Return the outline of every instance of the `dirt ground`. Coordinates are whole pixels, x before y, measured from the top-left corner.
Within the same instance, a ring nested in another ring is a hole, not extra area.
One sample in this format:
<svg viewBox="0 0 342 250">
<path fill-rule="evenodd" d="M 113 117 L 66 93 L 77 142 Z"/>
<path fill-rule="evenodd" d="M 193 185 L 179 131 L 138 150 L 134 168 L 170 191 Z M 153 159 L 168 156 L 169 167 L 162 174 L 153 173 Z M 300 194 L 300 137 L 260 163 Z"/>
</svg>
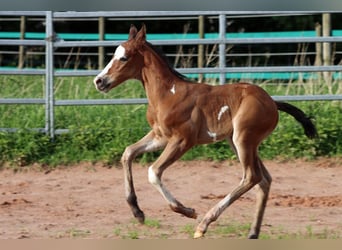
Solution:
<svg viewBox="0 0 342 250">
<path fill-rule="evenodd" d="M 76 166 L 61 167 L 52 171 L 44 171 L 33 168 L 17 172 L 6 170 L 0 171 L 0 239 L 18 239 L 25 238 L 36 239 L 65 238 L 156 238 L 189 239 L 197 224 L 208 210 L 241 181 L 241 169 L 238 162 L 179 161 L 164 172 L 163 179 L 166 186 L 184 205 L 195 208 L 199 217 L 193 220 L 172 212 L 159 193 L 147 181 L 147 167 L 136 163 L 133 168 L 134 181 L 140 206 L 144 211 L 148 221 L 147 225 L 139 225 L 133 217 L 124 197 L 123 170 L 119 165 L 108 169 L 100 164 L 83 163 Z M 323 233 L 325 237 L 342 237 L 342 159 L 322 159 L 313 161 L 294 160 L 290 161 L 264 161 L 273 178 L 271 192 L 262 228 L 262 234 L 281 236 L 281 234 L 294 235 L 300 233 Z M 254 190 L 251 190 L 224 212 L 218 220 L 209 226 L 206 238 L 240 238 L 244 236 L 220 232 L 218 228 L 226 227 L 231 223 L 235 225 L 245 225 L 251 222 L 254 213 L 255 203 Z"/>
</svg>

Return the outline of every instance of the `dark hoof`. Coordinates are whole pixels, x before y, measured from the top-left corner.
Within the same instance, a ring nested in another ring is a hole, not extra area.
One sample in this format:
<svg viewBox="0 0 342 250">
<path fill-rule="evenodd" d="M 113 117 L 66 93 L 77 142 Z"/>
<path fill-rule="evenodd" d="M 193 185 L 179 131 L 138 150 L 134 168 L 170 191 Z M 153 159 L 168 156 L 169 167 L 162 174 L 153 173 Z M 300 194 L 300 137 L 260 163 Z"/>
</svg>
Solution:
<svg viewBox="0 0 342 250">
<path fill-rule="evenodd" d="M 138 212 L 137 210 L 134 214 L 134 217 L 137 219 L 140 224 L 144 224 L 145 218 L 145 217 L 144 213 L 140 210 Z"/>
<path fill-rule="evenodd" d="M 254 234 L 250 234 L 248 237 L 248 239 L 258 239 L 258 235 Z"/>
<path fill-rule="evenodd" d="M 187 217 L 190 218 L 196 219 L 197 218 L 197 214 L 194 209 L 190 208 L 187 208 L 183 206 L 179 207 L 181 206 L 176 207 L 170 206 L 173 211 L 178 213 L 182 214 Z"/>
</svg>

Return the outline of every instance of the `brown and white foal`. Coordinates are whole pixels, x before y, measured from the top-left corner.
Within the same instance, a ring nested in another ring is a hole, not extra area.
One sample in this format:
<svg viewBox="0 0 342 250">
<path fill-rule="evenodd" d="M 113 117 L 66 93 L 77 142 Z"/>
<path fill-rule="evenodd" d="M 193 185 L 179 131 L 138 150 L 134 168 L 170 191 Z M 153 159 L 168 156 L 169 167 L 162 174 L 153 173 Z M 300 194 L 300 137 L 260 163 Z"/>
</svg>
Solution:
<svg viewBox="0 0 342 250">
<path fill-rule="evenodd" d="M 184 153 L 195 145 L 212 143 L 223 140 L 227 140 L 240 160 L 243 170 L 242 180 L 229 194 L 208 211 L 198 226 L 194 235 L 195 238 L 202 237 L 206 231 L 210 223 L 216 220 L 224 210 L 242 195 L 255 186 L 257 187 L 256 204 L 256 214 L 249 233 L 249 238 L 258 238 L 272 179 L 258 155 L 258 148 L 260 144 L 274 129 L 278 122 L 278 110 L 288 113 L 301 123 L 307 136 L 311 138 L 316 136 L 316 129 L 310 119 L 299 109 L 289 104 L 275 101 L 260 87 L 246 83 L 229 84 L 217 86 L 195 83 L 187 80 L 172 68 L 168 64 L 161 54 L 146 40 L 146 30 L 144 24 L 139 32 L 135 27 L 131 26 L 128 40 L 117 47 L 113 57 L 107 66 L 94 78 L 94 84 L 99 91 L 106 92 L 129 79 L 139 79 L 143 85 L 148 99 L 147 119 L 151 129 L 143 138 L 134 144 L 127 147 L 122 157 L 122 161 L 124 172 L 126 199 L 135 217 L 143 224 L 145 217 L 143 211 L 139 208 L 132 178 L 132 161 L 139 155 L 144 153 L 163 149 L 161 156 L 148 168 L 148 180 L 161 194 L 168 203 L 172 210 L 191 218 L 197 218 L 196 210 L 184 206 L 164 186 L 161 179 L 164 170 L 181 157 Z"/>
</svg>

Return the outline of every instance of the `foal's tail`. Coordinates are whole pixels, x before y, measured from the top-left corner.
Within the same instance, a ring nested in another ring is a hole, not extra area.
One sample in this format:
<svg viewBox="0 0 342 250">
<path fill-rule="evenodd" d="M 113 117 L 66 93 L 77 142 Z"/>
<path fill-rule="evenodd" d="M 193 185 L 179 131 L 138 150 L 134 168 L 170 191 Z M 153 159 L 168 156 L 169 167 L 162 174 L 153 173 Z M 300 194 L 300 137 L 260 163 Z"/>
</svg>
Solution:
<svg viewBox="0 0 342 250">
<path fill-rule="evenodd" d="M 303 127 L 305 133 L 307 137 L 312 139 L 318 136 L 317 131 L 315 126 L 312 122 L 310 117 L 306 116 L 306 115 L 303 111 L 296 107 L 288 103 L 275 101 L 276 104 L 278 109 L 279 110 L 287 113 L 294 117 Z"/>
</svg>

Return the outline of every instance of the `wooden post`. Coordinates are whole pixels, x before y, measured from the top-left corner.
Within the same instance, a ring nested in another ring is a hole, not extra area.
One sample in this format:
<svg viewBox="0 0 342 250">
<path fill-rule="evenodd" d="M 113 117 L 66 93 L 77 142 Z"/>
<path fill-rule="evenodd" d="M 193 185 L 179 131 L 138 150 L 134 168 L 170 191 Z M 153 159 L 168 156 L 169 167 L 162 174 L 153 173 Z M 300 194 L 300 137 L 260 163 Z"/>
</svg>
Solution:
<svg viewBox="0 0 342 250">
<path fill-rule="evenodd" d="M 318 42 L 315 45 L 316 49 L 315 66 L 322 66 L 322 43 Z M 321 24 L 317 22 L 315 25 L 316 36 L 319 37 L 323 36 L 322 35 L 322 26 Z"/>
<path fill-rule="evenodd" d="M 322 32 L 324 37 L 328 37 L 331 36 L 331 14 L 329 13 L 326 13 L 322 14 Z M 324 66 L 328 66 L 331 65 L 331 43 L 323 43 L 323 62 Z M 326 82 L 330 84 L 331 82 L 331 72 L 323 72 L 324 78 Z"/>
<path fill-rule="evenodd" d="M 18 68 L 21 69 L 24 67 L 25 57 L 25 49 L 23 45 L 20 45 L 19 48 L 19 49 Z M 26 18 L 25 16 L 21 16 L 20 21 L 20 39 L 25 39 L 26 20 Z"/>
<path fill-rule="evenodd" d="M 105 18 L 103 17 L 99 17 L 98 27 L 99 33 L 99 40 L 102 41 L 105 39 Z M 98 51 L 98 65 L 99 69 L 103 69 L 104 67 L 104 63 L 105 51 L 103 46 L 99 46 Z"/>
<path fill-rule="evenodd" d="M 315 62 L 314 65 L 317 66 L 322 66 L 322 43 L 318 42 L 315 44 L 316 52 Z M 322 26 L 321 24 L 317 22 L 315 25 L 316 36 L 319 37 L 323 36 L 322 35 Z M 318 79 L 320 82 L 322 78 L 322 74 L 321 72 L 317 72 Z"/>
<path fill-rule="evenodd" d="M 199 38 L 201 39 L 205 38 L 205 19 L 203 15 L 201 15 L 200 17 L 199 15 L 198 26 Z M 204 46 L 205 45 L 201 44 L 199 45 L 198 46 L 198 68 L 203 68 L 204 64 Z M 199 74 L 198 82 L 203 82 L 203 78 L 204 78 L 203 74 Z"/>
</svg>

